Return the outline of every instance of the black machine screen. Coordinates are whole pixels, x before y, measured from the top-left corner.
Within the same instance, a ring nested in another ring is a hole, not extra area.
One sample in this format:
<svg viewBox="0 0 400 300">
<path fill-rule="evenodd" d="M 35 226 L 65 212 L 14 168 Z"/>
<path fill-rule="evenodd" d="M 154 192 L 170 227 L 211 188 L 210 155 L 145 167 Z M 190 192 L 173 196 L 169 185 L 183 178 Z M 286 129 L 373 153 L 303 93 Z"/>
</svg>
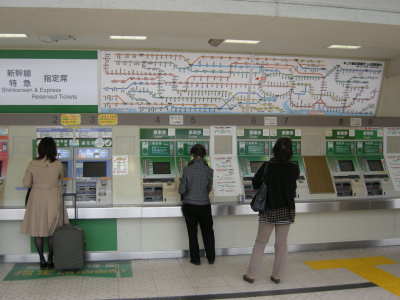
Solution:
<svg viewBox="0 0 400 300">
<path fill-rule="evenodd" d="M 339 165 L 340 171 L 344 172 L 353 171 L 355 170 L 354 167 L 352 160 L 340 160 L 338 161 Z"/>
<path fill-rule="evenodd" d="M 384 170 L 382 164 L 383 163 L 379 160 L 367 160 L 368 166 L 370 171 L 382 171 Z"/>
<path fill-rule="evenodd" d="M 252 173 L 256 173 L 261 166 L 264 162 L 262 161 L 250 161 L 250 165 L 251 171 Z"/>
<path fill-rule="evenodd" d="M 63 168 L 63 177 L 68 177 L 68 162 L 62 162 Z"/>
<path fill-rule="evenodd" d="M 171 174 L 170 162 L 153 162 L 153 174 Z"/>
<path fill-rule="evenodd" d="M 83 177 L 106 177 L 107 175 L 107 171 L 106 162 L 83 162 Z"/>
</svg>

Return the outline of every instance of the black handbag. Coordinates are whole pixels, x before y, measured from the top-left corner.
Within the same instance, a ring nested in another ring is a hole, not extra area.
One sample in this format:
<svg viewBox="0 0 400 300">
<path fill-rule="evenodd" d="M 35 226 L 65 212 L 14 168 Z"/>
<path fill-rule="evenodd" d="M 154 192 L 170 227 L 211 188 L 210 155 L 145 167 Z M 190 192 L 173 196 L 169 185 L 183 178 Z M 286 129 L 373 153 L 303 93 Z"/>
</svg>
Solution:
<svg viewBox="0 0 400 300">
<path fill-rule="evenodd" d="M 254 212 L 257 212 L 265 210 L 267 197 L 267 186 L 265 182 L 264 183 L 264 179 L 266 176 L 268 164 L 268 162 L 267 161 L 264 168 L 263 177 L 263 181 L 260 188 L 259 189 L 253 197 L 253 198 L 250 204 L 251 208 Z"/>
</svg>

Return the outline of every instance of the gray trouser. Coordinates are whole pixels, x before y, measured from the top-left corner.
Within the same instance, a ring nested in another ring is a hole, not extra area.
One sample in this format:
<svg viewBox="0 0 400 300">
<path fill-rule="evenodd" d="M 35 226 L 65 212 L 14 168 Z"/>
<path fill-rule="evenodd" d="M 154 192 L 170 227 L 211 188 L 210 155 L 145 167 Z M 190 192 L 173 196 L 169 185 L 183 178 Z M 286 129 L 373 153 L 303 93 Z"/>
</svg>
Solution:
<svg viewBox="0 0 400 300">
<path fill-rule="evenodd" d="M 257 236 L 255 242 L 246 275 L 255 279 L 259 271 L 261 263 L 265 248 L 268 242 L 270 235 L 275 227 L 275 256 L 272 274 L 273 277 L 277 279 L 281 279 L 286 266 L 287 252 L 287 238 L 290 226 L 290 224 L 273 224 L 262 222 L 259 223 Z"/>
</svg>

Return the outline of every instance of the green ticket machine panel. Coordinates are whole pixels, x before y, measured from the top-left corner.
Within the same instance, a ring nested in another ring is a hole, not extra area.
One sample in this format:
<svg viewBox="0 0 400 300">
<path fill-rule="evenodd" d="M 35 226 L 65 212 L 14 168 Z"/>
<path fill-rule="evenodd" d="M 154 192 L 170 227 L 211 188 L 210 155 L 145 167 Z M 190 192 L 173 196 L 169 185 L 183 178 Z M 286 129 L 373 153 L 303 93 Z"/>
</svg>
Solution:
<svg viewBox="0 0 400 300">
<path fill-rule="evenodd" d="M 188 140 L 185 140 L 181 141 L 176 141 L 176 163 L 179 177 L 183 176 L 182 175 L 183 170 L 188 164 L 192 159 L 190 152 L 191 147 L 196 144 L 200 144 L 204 145 L 207 154 L 204 159 L 209 165 L 209 155 L 208 157 L 209 149 L 209 141 L 198 141 Z"/>
<path fill-rule="evenodd" d="M 177 171 L 174 153 L 174 142 L 170 141 L 161 140 L 159 141 L 140 141 L 141 167 L 141 174 L 143 185 L 143 191 L 144 195 L 143 202 L 148 203 L 176 202 L 180 199 L 177 191 L 178 183 L 176 180 L 177 176 Z"/>
<path fill-rule="evenodd" d="M 245 194 L 245 202 L 250 202 L 256 192 L 252 186 L 252 180 L 255 174 L 264 162 L 269 160 L 272 155 L 272 150 L 277 139 L 281 137 L 287 137 L 291 138 L 293 145 L 293 161 L 299 165 L 300 171 L 300 177 L 297 183 L 297 199 L 308 199 L 309 194 L 303 161 L 301 154 L 301 131 L 293 129 L 276 129 L 272 130 L 266 129 L 241 129 L 240 134 L 238 134 L 237 148 L 239 168 L 242 177 Z"/>
<path fill-rule="evenodd" d="M 366 193 L 365 186 L 361 177 L 361 170 L 356 157 L 355 148 L 355 140 L 342 140 L 338 141 L 326 141 L 326 150 L 328 162 L 335 182 L 336 194 L 338 198 L 344 198 L 365 197 Z"/>
<path fill-rule="evenodd" d="M 150 204 L 152 203 L 181 204 L 180 197 L 178 190 L 180 179 L 183 170 L 192 158 L 190 152 L 191 147 L 196 144 L 201 144 L 205 146 L 207 153 L 209 148 L 209 129 L 199 128 L 140 128 L 140 148 L 141 176 L 143 185 L 144 203 Z M 205 160 L 208 161 L 208 155 Z"/>
<path fill-rule="evenodd" d="M 383 154 L 383 140 L 375 140 L 373 141 L 369 140 L 367 141 L 358 141 L 356 150 L 357 152 L 357 158 L 362 171 L 363 176 L 367 192 L 367 196 L 374 197 L 384 197 L 396 195 L 393 184 L 391 180 Z"/>
<path fill-rule="evenodd" d="M 244 197 L 243 201 L 247 203 L 251 201 L 256 192 L 252 185 L 252 180 L 255 174 L 264 162 L 269 160 L 270 144 L 268 140 L 268 136 L 263 136 L 263 130 L 249 129 L 244 129 L 241 136 L 238 136 L 237 147 L 238 160 L 239 168 L 243 183 Z"/>
</svg>

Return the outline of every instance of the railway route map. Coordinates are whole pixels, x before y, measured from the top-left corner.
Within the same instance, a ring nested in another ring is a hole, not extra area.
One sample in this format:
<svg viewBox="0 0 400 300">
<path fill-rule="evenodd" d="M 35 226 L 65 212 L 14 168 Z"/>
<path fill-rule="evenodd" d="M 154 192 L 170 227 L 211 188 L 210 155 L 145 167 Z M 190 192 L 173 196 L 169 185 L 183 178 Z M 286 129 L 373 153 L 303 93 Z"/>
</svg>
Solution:
<svg viewBox="0 0 400 300">
<path fill-rule="evenodd" d="M 384 61 L 364 61 L 348 59 L 340 59 L 272 56 L 258 55 L 164 52 L 100 51 L 100 73 L 101 91 L 99 107 L 99 113 L 121 113 L 240 114 L 304 115 L 363 116 L 374 116 L 377 107 L 384 67 Z"/>
</svg>

